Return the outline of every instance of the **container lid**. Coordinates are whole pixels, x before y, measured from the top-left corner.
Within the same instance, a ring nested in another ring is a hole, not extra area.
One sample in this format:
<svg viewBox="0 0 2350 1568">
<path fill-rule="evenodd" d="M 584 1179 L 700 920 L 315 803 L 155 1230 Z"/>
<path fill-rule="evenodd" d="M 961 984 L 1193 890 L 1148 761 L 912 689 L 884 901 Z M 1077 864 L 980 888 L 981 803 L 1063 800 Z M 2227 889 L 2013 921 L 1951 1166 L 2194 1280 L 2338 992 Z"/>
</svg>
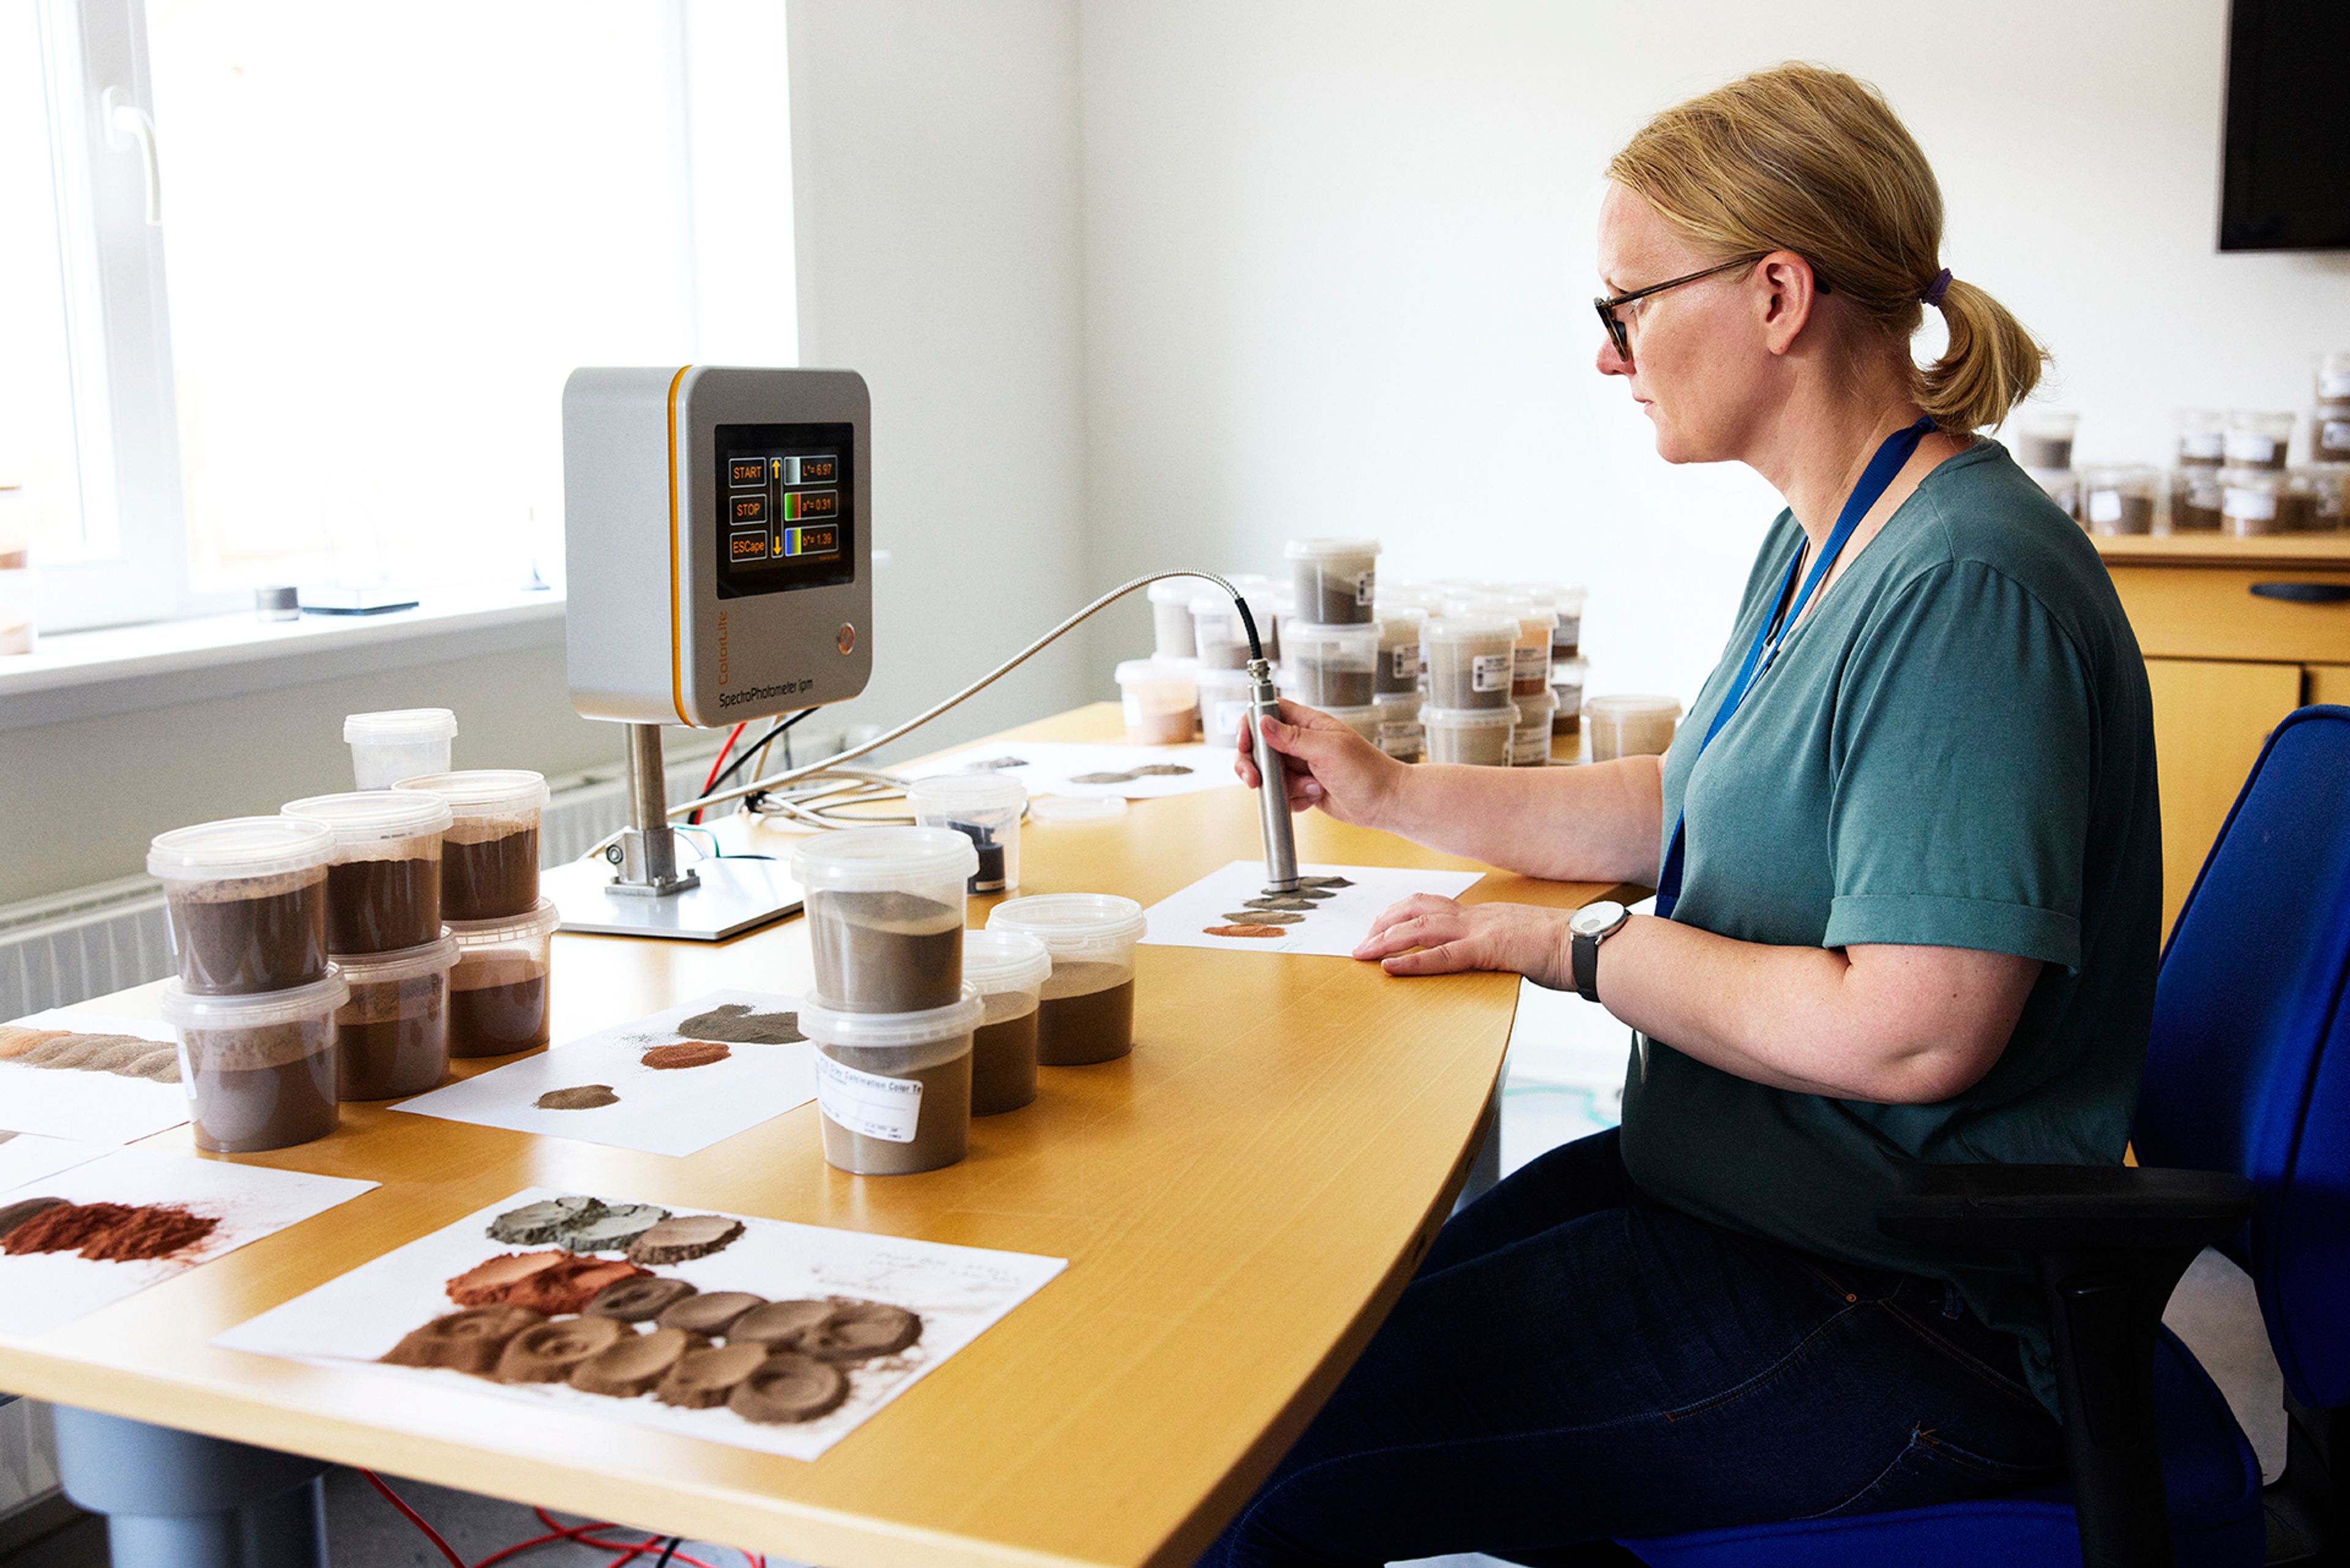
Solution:
<svg viewBox="0 0 2350 1568">
<path fill-rule="evenodd" d="M 996 773 L 942 774 L 913 780 L 907 788 L 908 800 L 918 810 L 926 805 L 951 812 L 956 810 L 981 811 L 1020 810 L 1027 801 L 1027 788 L 1019 781 Z"/>
<path fill-rule="evenodd" d="M 422 708 L 350 714 L 346 717 L 342 736 L 346 742 L 415 742 L 455 737 L 460 732 L 454 712 L 447 708 Z"/>
<path fill-rule="evenodd" d="M 1458 729 L 1506 728 L 1513 726 L 1517 721 L 1513 706 L 1506 704 L 1496 708 L 1456 709 L 1428 705 L 1421 707 L 1420 717 L 1423 723 L 1431 727 Z"/>
<path fill-rule="evenodd" d="M 1155 659 L 1122 660 L 1115 667 L 1114 677 L 1118 684 L 1188 684 L 1196 681 L 1196 670 L 1182 662 Z"/>
<path fill-rule="evenodd" d="M 1292 639 L 1308 642 L 1376 641 L 1379 636 L 1379 628 L 1375 621 L 1347 624 L 1316 623 L 1284 618 L 1281 629 L 1285 647 Z"/>
<path fill-rule="evenodd" d="M 1589 696 L 1584 700 L 1583 710 L 1586 716 L 1602 719 L 1619 719 L 1661 714 L 1678 718 L 1683 711 L 1678 700 L 1670 696 L 1648 694 Z"/>
<path fill-rule="evenodd" d="M 1546 685 L 1544 691 L 1538 695 L 1528 695 L 1513 699 L 1513 706 L 1519 711 L 1522 720 L 1525 715 L 1525 710 L 1532 709 L 1538 711 L 1546 709 L 1555 710 L 1557 705 L 1557 699 L 1555 691 Z"/>
<path fill-rule="evenodd" d="M 1141 936 L 1148 926 L 1141 907 L 1136 900 L 1118 895 L 1087 893 L 1038 895 L 1010 899 L 997 906 L 989 915 L 988 929 L 1024 932 L 1041 940 L 1049 950 L 1060 952 L 1096 943 L 1117 940 L 1129 941 Z"/>
<path fill-rule="evenodd" d="M 451 920 L 444 923 L 444 930 L 462 948 L 488 947 L 512 945 L 525 939 L 535 939 L 551 933 L 561 924 L 561 916 L 552 898 L 543 897 L 531 909 L 519 915 L 467 921 Z"/>
<path fill-rule="evenodd" d="M 416 946 L 373 954 L 334 955 L 334 967 L 353 986 L 399 981 L 449 970 L 457 963 L 461 949 L 456 938 L 445 932 L 438 940 Z"/>
<path fill-rule="evenodd" d="M 1047 796 L 1032 801 L 1029 809 L 1029 821 L 1038 825 L 1076 825 L 1097 824 L 1122 817 L 1128 814 L 1128 805 L 1123 795 L 1111 794 L 1097 796 Z"/>
<path fill-rule="evenodd" d="M 477 816 L 544 808 L 552 796 L 543 774 L 526 770 L 469 770 L 421 775 L 395 782 L 394 790 L 432 794 L 446 801 L 456 816 Z"/>
<path fill-rule="evenodd" d="M 173 829 L 152 838 L 146 864 L 150 875 L 174 880 L 213 880 L 279 875 L 326 864 L 337 844 L 333 831 L 318 823 L 282 815 L 234 818 Z"/>
<path fill-rule="evenodd" d="M 973 1033 L 983 1020 L 985 1010 L 979 990 L 967 981 L 958 1001 L 941 1007 L 910 1012 L 851 1012 L 837 1011 L 814 997 L 802 999 L 797 1018 L 798 1027 L 814 1042 L 852 1048 L 899 1048 L 931 1043 Z"/>
<path fill-rule="evenodd" d="M 1357 706 L 1333 706 L 1323 708 L 1321 711 L 1331 717 L 1358 728 L 1375 722 L 1378 710 L 1374 703 Z"/>
<path fill-rule="evenodd" d="M 1416 691 L 1376 693 L 1373 701 L 1375 709 L 1390 709 L 1409 706 L 1416 711 L 1423 705 L 1423 696 Z"/>
<path fill-rule="evenodd" d="M 1375 556 L 1380 553 L 1380 543 L 1375 539 L 1332 537 L 1292 539 L 1285 545 L 1284 556 L 1290 560 L 1319 560 L 1341 557 Z"/>
<path fill-rule="evenodd" d="M 1430 613 L 1426 607 L 1416 603 L 1401 602 L 1382 598 L 1374 607 L 1373 620 L 1382 628 L 1383 632 L 1399 626 L 1407 626 L 1416 629 L 1428 618 Z"/>
<path fill-rule="evenodd" d="M 2085 483 L 2092 488 L 2111 487 L 2117 484 L 2137 483 L 2151 484 L 2158 478 L 2158 472 L 2153 465 L 2141 463 L 2085 464 L 2078 471 Z"/>
<path fill-rule="evenodd" d="M 1034 988 L 1049 976 L 1052 966 L 1050 952 L 1040 939 L 1023 931 L 991 929 L 966 932 L 963 948 L 962 971 L 966 983 L 982 995 Z"/>
<path fill-rule="evenodd" d="M 1150 583 L 1146 590 L 1148 598 L 1151 603 L 1190 606 L 1198 590 L 1200 580 L 1185 576 L 1160 578 Z"/>
<path fill-rule="evenodd" d="M 2285 476 L 2282 471 L 2268 468 L 2228 466 L 2217 471 L 2220 484 L 2232 488 L 2277 488 L 2282 485 Z"/>
<path fill-rule="evenodd" d="M 327 825 L 333 832 L 338 846 L 434 835 L 447 829 L 454 816 L 447 802 L 435 795 L 395 790 L 343 793 L 308 797 L 287 803 L 281 809 L 283 815 Z"/>
<path fill-rule="evenodd" d="M 177 1026 L 208 1029 L 259 1027 L 303 1021 L 330 1014 L 347 1003 L 350 990 L 338 966 L 329 964 L 326 978 L 302 986 L 279 991 L 227 995 L 192 994 L 175 979 L 166 981 L 161 1005 L 164 1019 Z"/>
<path fill-rule="evenodd" d="M 790 869 L 793 878 L 809 890 L 892 885 L 902 878 L 966 879 L 978 870 L 979 857 L 971 838 L 949 827 L 881 826 L 825 832 L 803 840 L 792 852 Z"/>
<path fill-rule="evenodd" d="M 1514 642 L 1519 631 L 1519 623 L 1514 617 L 1483 613 L 1443 614 L 1430 618 L 1422 627 L 1423 643 L 1453 643 L 1505 639 Z"/>
</svg>

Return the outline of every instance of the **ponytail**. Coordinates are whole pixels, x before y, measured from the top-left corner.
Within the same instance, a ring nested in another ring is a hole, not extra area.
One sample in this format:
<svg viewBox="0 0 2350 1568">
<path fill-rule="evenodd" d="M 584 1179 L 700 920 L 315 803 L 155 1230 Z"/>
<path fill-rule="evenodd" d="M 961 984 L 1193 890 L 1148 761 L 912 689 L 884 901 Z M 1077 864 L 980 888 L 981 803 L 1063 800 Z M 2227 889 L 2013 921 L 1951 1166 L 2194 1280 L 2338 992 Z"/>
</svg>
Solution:
<svg viewBox="0 0 2350 1568">
<path fill-rule="evenodd" d="M 2039 381 L 2047 353 L 2012 314 L 1987 292 L 1954 278 L 1947 286 L 1941 304 L 1949 336 L 1944 355 L 1932 365 L 1915 369 L 1912 400 L 1943 430 L 1964 432 L 2002 424 L 2012 408 L 2028 396 Z"/>
</svg>

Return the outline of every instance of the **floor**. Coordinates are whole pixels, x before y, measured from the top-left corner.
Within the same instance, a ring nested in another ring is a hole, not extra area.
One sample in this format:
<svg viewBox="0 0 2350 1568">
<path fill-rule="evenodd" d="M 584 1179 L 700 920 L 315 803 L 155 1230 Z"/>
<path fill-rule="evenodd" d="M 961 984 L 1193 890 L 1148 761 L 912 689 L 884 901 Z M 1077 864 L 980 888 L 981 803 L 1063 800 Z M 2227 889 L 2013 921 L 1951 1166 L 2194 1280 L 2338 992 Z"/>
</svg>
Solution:
<svg viewBox="0 0 2350 1568">
<path fill-rule="evenodd" d="M 1629 1042 L 1621 1025 L 1574 995 L 1545 992 L 1530 984 L 1523 989 L 1503 1100 L 1500 1168 L 1505 1174 L 1558 1144 L 1604 1129 L 1617 1123 Z M 2222 1388 L 2272 1479 L 2281 1468 L 2283 1444 L 2281 1379 L 2269 1350 L 2249 1279 L 2225 1260 L 2206 1253 L 2176 1293 L 2165 1320 L 2189 1345 Z M 328 1479 L 328 1528 L 333 1568 L 445 1568 L 445 1559 L 355 1472 L 338 1469 Z M 546 1532 L 528 1507 L 395 1479 L 390 1483 L 471 1563 Z M 87 1520 L 12 1553 L 0 1553 L 0 1568 L 106 1568 L 102 1532 Z M 525 1568 L 602 1568 L 616 1562 L 617 1552 L 557 1542 L 507 1560 Z M 688 1542 L 680 1552 L 712 1568 L 733 1568 L 750 1560 L 743 1552 L 721 1546 Z M 1503 1568 L 1495 1559 L 1471 1554 L 1419 1560 L 1414 1568 Z M 609 1537 L 619 1545 L 643 1540 L 640 1532 L 619 1530 Z M 638 1568 L 651 1568 L 657 1550 L 632 1558 Z M 771 1568 L 795 1568 L 772 1558 Z"/>
</svg>

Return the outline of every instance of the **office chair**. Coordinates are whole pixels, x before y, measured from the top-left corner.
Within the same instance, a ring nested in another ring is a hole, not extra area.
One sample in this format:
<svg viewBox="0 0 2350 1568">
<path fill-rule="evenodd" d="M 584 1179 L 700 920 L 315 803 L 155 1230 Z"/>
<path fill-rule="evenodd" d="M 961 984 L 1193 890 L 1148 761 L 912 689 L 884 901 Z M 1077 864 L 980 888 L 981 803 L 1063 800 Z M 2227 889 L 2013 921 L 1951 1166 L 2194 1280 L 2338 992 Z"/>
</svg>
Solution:
<svg viewBox="0 0 2350 1568">
<path fill-rule="evenodd" d="M 1844 1563 L 1952 1568 L 2088 1564 L 2088 1568 L 2252 1568 L 2265 1563 L 2343 1563 L 2350 1510 L 2350 707 L 2312 706 L 2290 715 L 2271 736 L 2205 863 L 2165 950 L 2133 1147 L 2146 1168 L 1974 1166 L 1927 1168 L 1879 1218 L 1888 1235 L 1934 1243 L 2022 1251 L 2033 1256 L 2051 1307 L 2071 1486 L 1937 1507 L 1633 1540 L 1623 1544 L 1658 1568 L 1817 1568 Z M 2252 1451 L 2215 1386 L 2159 1317 L 2177 1279 L 2205 1244 L 2216 1246 L 2251 1275 L 2287 1392 L 2288 1467 L 2265 1494 Z"/>
</svg>

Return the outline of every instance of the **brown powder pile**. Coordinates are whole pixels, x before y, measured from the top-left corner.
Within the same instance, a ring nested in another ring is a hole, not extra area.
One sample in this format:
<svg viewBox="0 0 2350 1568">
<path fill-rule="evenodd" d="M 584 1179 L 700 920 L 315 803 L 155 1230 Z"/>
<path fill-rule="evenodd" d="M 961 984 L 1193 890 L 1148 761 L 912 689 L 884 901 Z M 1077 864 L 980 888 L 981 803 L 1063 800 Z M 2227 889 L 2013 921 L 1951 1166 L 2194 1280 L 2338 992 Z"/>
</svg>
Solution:
<svg viewBox="0 0 2350 1568">
<path fill-rule="evenodd" d="M 66 1204 L 44 1210 L 9 1231 L 0 1241 L 0 1251 L 14 1255 L 72 1251 L 91 1261 L 147 1261 L 172 1256 L 209 1236 L 220 1221 L 177 1205 Z"/>
<path fill-rule="evenodd" d="M 732 1054 L 729 1045 L 713 1042 L 691 1041 L 681 1044 L 656 1047 L 647 1050 L 641 1057 L 642 1065 L 656 1070 L 679 1070 L 712 1064 L 730 1058 Z"/>
<path fill-rule="evenodd" d="M 795 1012 L 755 1012 L 746 1004 L 728 1003 L 682 1020 L 674 1032 L 689 1040 L 727 1042 L 741 1044 L 792 1044 L 805 1041 L 806 1035 L 798 1029 Z"/>
<path fill-rule="evenodd" d="M 1213 926 L 1203 929 L 1203 933 L 1224 938 L 1259 939 L 1277 938 L 1286 934 L 1280 926 L 1250 923 Z"/>
</svg>

